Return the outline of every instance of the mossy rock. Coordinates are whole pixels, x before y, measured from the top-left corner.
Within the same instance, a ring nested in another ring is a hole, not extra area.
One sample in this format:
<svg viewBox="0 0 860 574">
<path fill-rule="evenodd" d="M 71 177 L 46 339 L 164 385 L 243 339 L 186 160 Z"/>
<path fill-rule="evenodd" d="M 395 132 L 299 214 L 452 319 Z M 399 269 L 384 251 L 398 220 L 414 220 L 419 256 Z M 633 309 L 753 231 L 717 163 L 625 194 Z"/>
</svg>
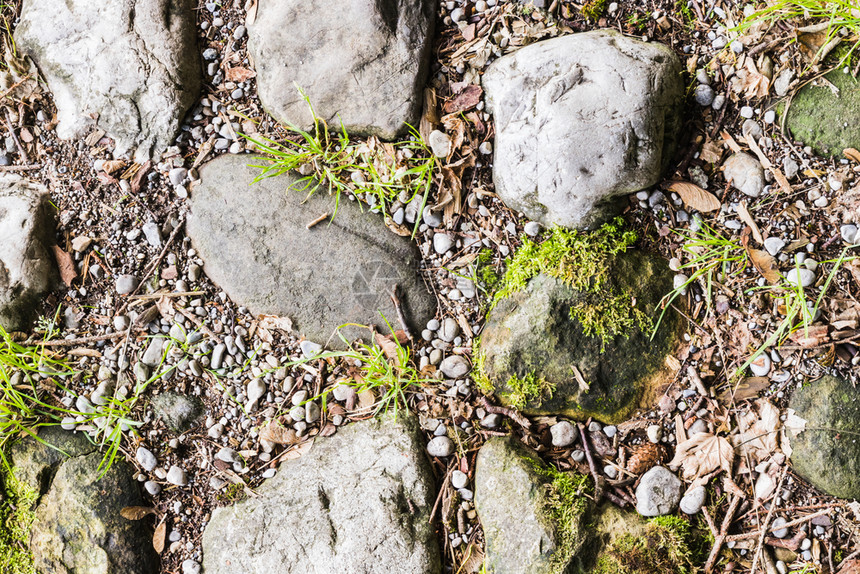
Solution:
<svg viewBox="0 0 860 574">
<path fill-rule="evenodd" d="M 854 78 L 840 67 L 824 77 L 840 91 L 836 96 L 829 86 L 808 84 L 797 92 L 789 105 L 785 124 L 794 138 L 812 147 L 817 154 L 824 156 L 841 157 L 845 148 L 860 148 L 860 79 Z M 784 104 L 779 107 L 780 114 L 784 113 Z"/>
<path fill-rule="evenodd" d="M 525 290 L 517 292 L 499 302 L 490 314 L 477 351 L 480 374 L 493 388 L 502 401 L 508 404 L 513 402 L 529 414 L 561 414 L 580 420 L 592 417 L 608 423 L 616 423 L 625 419 L 631 411 L 654 400 L 658 390 L 672 375 L 664 365 L 665 357 L 675 350 L 680 332 L 681 320 L 672 310 L 666 313 L 653 339 L 650 331 L 636 326 L 606 342 L 599 337 L 587 335 L 581 323 L 571 316 L 571 307 L 594 296 L 573 289 L 560 280 L 542 274 L 530 280 Z M 630 293 L 628 301 L 648 316 L 656 315 L 659 300 L 672 289 L 672 275 L 664 259 L 635 251 L 628 251 L 614 259 L 608 281 L 616 293 Z M 523 382 L 531 383 L 532 390 L 523 397 Z M 578 370 L 586 385 L 578 381 L 574 369 Z"/>
<path fill-rule="evenodd" d="M 151 403 L 156 415 L 163 420 L 167 427 L 177 433 L 183 433 L 188 431 L 199 424 L 205 412 L 205 405 L 198 397 L 179 394 L 168 390 L 153 397 Z"/>
<path fill-rule="evenodd" d="M 21 440 L 10 449 L 10 461 L 14 477 L 34 493 L 36 503 L 29 543 L 37 572 L 65 574 L 153 574 L 159 571 L 158 558 L 151 545 L 152 535 L 145 521 L 130 521 L 119 515 L 123 507 L 145 505 L 132 469 L 124 460 L 117 460 L 103 476 L 99 476 L 102 453 L 81 434 L 74 434 L 55 427 L 45 427 L 37 434 L 44 443 L 31 438 Z"/>
<path fill-rule="evenodd" d="M 545 465 L 536 453 L 511 437 L 493 437 L 482 446 L 477 457 L 475 476 L 475 506 L 484 531 L 485 543 L 485 567 L 487 574 L 560 574 L 568 571 L 577 553 L 587 538 L 585 519 L 590 503 L 584 495 L 577 498 L 569 496 L 572 484 L 586 485 L 588 478 L 574 473 L 562 473 Z M 559 488 L 554 482 L 565 479 L 569 480 L 567 488 Z"/>
<path fill-rule="evenodd" d="M 791 462 L 795 472 L 821 491 L 836 497 L 850 499 L 860 499 L 860 398 L 860 390 L 844 379 L 826 376 L 817 381 L 811 382 L 794 392 L 790 402 L 790 408 L 794 409 L 797 415 L 807 421 L 804 430 L 795 436 L 789 436 L 792 449 Z"/>
</svg>

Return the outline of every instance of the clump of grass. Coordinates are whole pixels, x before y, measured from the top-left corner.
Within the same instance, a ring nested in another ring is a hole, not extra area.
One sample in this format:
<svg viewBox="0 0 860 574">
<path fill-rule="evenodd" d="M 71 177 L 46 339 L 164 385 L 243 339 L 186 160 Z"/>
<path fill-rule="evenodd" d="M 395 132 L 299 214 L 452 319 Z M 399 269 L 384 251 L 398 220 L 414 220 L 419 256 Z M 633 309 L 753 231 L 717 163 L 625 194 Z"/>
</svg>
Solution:
<svg viewBox="0 0 860 574">
<path fill-rule="evenodd" d="M 327 351 L 286 363 L 281 366 L 288 368 L 316 360 L 341 361 L 346 365 L 350 377 L 338 384 L 346 384 L 352 387 L 358 395 L 371 392 L 376 399 L 373 408 L 373 414 L 377 415 L 391 410 L 396 418 L 401 407 L 405 407 L 407 403 L 407 394 L 435 381 L 423 375 L 412 362 L 410 349 L 392 328 L 387 319 L 383 315 L 383 320 L 391 333 L 388 338 L 377 333 L 374 328 L 362 325 L 346 324 L 339 327 L 337 333 L 347 350 Z M 366 343 L 360 340 L 351 343 L 340 331 L 346 327 L 359 327 L 367 329 L 371 335 L 371 343 Z M 328 395 L 334 388 L 330 388 L 304 402 L 320 400 L 325 410 Z"/>
<path fill-rule="evenodd" d="M 416 130 L 410 126 L 409 131 L 411 138 L 391 144 L 380 143 L 374 137 L 365 142 L 353 142 L 342 123 L 339 130 L 331 132 L 325 120 L 317 116 L 307 95 L 299 89 L 313 117 L 313 126 L 310 132 L 292 124 L 285 126 L 289 137 L 279 142 L 263 136 L 252 137 L 240 133 L 262 154 L 254 158 L 261 163 L 250 166 L 261 170 L 253 182 L 295 171 L 301 176 L 288 189 L 311 196 L 322 187 L 335 198 L 334 218 L 343 195 L 354 195 L 369 204 L 372 211 L 381 211 L 387 214 L 389 205 L 396 201 L 407 203 L 420 195 L 422 199 L 420 214 L 426 206 L 434 176 L 438 170 L 437 159 Z M 421 221 L 420 216 L 416 219 L 413 236 Z"/>
<path fill-rule="evenodd" d="M 606 0 L 587 0 L 580 9 L 581 13 L 586 19 L 594 21 L 598 20 L 603 13 L 606 5 Z"/>
<path fill-rule="evenodd" d="M 835 46 L 837 38 L 849 40 L 850 48 L 841 57 L 839 66 L 846 64 L 860 45 L 860 8 L 855 0 L 772 0 L 743 20 L 735 29 L 741 33 L 758 24 L 772 24 L 782 21 L 808 21 L 826 24 L 826 39 L 816 58 L 820 59 Z"/>
<path fill-rule="evenodd" d="M 695 572 L 694 557 L 695 553 L 691 547 L 691 543 L 693 536 L 689 523 L 683 519 L 675 516 L 660 516 L 649 521 L 644 537 L 639 537 L 628 534 L 622 536 L 601 554 L 594 570 L 594 574 L 662 574 L 668 572 L 687 574 Z"/>
<path fill-rule="evenodd" d="M 512 377 L 507 381 L 507 386 L 510 390 L 504 393 L 511 405 L 518 409 L 524 409 L 528 403 L 533 403 L 535 407 L 539 407 L 544 400 L 551 399 L 555 389 L 555 385 L 547 381 L 542 377 L 537 376 L 533 371 L 522 377 Z"/>
<path fill-rule="evenodd" d="M 552 229 L 550 234 L 541 244 L 525 237 L 521 247 L 510 261 L 491 305 L 493 308 L 501 300 L 525 289 L 530 280 L 541 273 L 559 279 L 566 285 L 582 294 L 581 298 L 573 304 L 570 310 L 571 317 L 581 323 L 586 334 L 600 339 L 603 347 L 619 335 L 629 336 L 631 329 L 637 327 L 645 331 L 651 328 L 650 318 L 631 305 L 632 293 L 618 288 L 610 281 L 610 271 L 615 258 L 635 243 L 637 235 L 631 230 L 625 230 L 623 220 L 618 218 L 591 232 L 583 232 L 556 227 Z"/>
</svg>

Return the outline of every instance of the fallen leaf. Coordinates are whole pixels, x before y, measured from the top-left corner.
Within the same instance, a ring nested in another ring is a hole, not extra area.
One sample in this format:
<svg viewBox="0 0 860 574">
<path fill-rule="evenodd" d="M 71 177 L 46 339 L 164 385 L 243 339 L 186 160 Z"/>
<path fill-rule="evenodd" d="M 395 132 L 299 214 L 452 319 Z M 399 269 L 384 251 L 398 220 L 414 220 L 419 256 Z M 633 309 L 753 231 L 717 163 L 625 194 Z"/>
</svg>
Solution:
<svg viewBox="0 0 860 574">
<path fill-rule="evenodd" d="M 747 248 L 747 252 L 753 265 L 766 280 L 772 284 L 778 284 L 780 280 L 780 276 L 775 259 L 767 251 Z"/>
<path fill-rule="evenodd" d="M 153 547 L 158 554 L 160 554 L 163 552 L 165 544 L 166 528 L 166 522 L 162 521 L 156 528 L 154 533 L 153 540 Z"/>
<path fill-rule="evenodd" d="M 163 295 L 156 301 L 156 307 L 163 318 L 170 320 L 174 317 L 176 312 L 174 306 L 173 301 L 169 298 Z"/>
<path fill-rule="evenodd" d="M 703 145 L 700 154 L 700 158 L 707 163 L 712 164 L 716 164 L 721 161 L 723 148 L 719 143 L 709 138 Z"/>
<path fill-rule="evenodd" d="M 744 201 L 738 203 L 736 210 L 742 221 L 750 227 L 753 237 L 759 244 L 763 244 L 764 240 L 757 224 L 749 212 Z"/>
<path fill-rule="evenodd" d="M 778 447 L 777 430 L 779 423 L 780 410 L 766 399 L 757 400 L 758 416 L 753 410 L 738 418 L 741 432 L 733 437 L 736 448 L 740 448 L 742 453 L 748 453 L 755 463 L 766 459 L 776 452 Z"/>
<path fill-rule="evenodd" d="M 711 193 L 692 183 L 680 181 L 669 183 L 668 190 L 677 193 L 685 204 L 692 208 L 704 213 L 720 209 L 720 201 Z"/>
<path fill-rule="evenodd" d="M 259 434 L 260 438 L 274 444 L 289 445 L 297 444 L 301 440 L 293 429 L 284 427 L 278 423 L 273 421 L 264 427 Z"/>
<path fill-rule="evenodd" d="M 308 452 L 312 447 L 315 439 L 311 439 L 303 443 L 302 443 L 288 451 L 282 456 L 286 460 L 293 460 L 299 458 Z"/>
<path fill-rule="evenodd" d="M 483 93 L 482 87 L 472 84 L 467 86 L 456 94 L 453 98 L 444 104 L 444 110 L 446 114 L 458 113 L 470 110 L 476 106 L 481 100 Z"/>
<path fill-rule="evenodd" d="M 288 333 L 293 331 L 293 325 L 291 319 L 287 317 L 281 317 L 273 315 L 258 315 L 257 317 L 259 321 L 259 327 L 271 330 L 280 330 Z"/>
<path fill-rule="evenodd" d="M 120 509 L 120 515 L 125 519 L 135 521 L 140 520 L 150 514 L 157 514 L 157 510 L 151 507 L 135 506 L 130 506 Z"/>
<path fill-rule="evenodd" d="M 68 351 L 67 355 L 78 356 L 84 356 L 92 358 L 101 358 L 102 354 L 98 351 L 93 349 L 83 348 L 76 348 Z"/>
<path fill-rule="evenodd" d="M 60 273 L 61 279 L 69 288 L 77 276 L 77 272 L 71 255 L 58 246 L 54 245 L 52 247 L 54 254 Z"/>
<path fill-rule="evenodd" d="M 108 174 L 112 174 L 121 169 L 125 166 L 125 162 L 122 160 L 105 160 L 102 168 L 104 172 Z"/>
<path fill-rule="evenodd" d="M 141 187 L 141 184 L 145 175 L 149 172 L 152 166 L 152 161 L 147 161 L 140 167 L 135 174 L 131 179 L 130 184 L 132 193 L 135 194 L 139 192 Z"/>
<path fill-rule="evenodd" d="M 836 574 L 860 574 L 860 559 L 853 559 L 843 562 Z"/>
<path fill-rule="evenodd" d="M 856 162 L 860 162 L 860 151 L 854 148 L 847 148 L 842 152 L 848 159 Z"/>
<path fill-rule="evenodd" d="M 257 73 L 252 70 L 242 67 L 237 66 L 235 67 L 227 67 L 225 76 L 228 81 L 239 82 L 243 82 L 255 77 Z"/>
<path fill-rule="evenodd" d="M 734 456 L 734 449 L 727 439 L 710 433 L 699 433 L 677 446 L 675 456 L 669 464 L 670 467 L 678 468 L 680 466 L 683 470 L 682 476 L 686 480 L 691 480 L 719 469 L 730 475 Z"/>
<path fill-rule="evenodd" d="M 733 395 L 731 387 L 718 396 L 718 400 L 722 402 L 729 402 L 733 396 L 735 401 L 739 401 L 757 397 L 761 391 L 765 391 L 771 384 L 769 377 L 746 377 L 739 382 L 734 389 Z"/>
<path fill-rule="evenodd" d="M 245 26 L 251 26 L 255 22 L 257 11 L 258 4 L 257 0 L 247 0 L 245 4 L 246 19 Z"/>
</svg>

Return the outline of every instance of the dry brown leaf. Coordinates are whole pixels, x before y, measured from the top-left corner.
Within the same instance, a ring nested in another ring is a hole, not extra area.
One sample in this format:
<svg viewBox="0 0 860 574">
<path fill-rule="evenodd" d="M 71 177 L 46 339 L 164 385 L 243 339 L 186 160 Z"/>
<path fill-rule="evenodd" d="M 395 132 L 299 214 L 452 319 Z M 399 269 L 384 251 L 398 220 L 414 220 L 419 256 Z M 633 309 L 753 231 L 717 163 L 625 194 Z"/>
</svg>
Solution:
<svg viewBox="0 0 860 574">
<path fill-rule="evenodd" d="M 268 424 L 260 431 L 259 435 L 261 439 L 275 444 L 288 445 L 292 445 L 297 444 L 301 440 L 293 429 L 284 427 L 278 423 L 273 421 Z"/>
<path fill-rule="evenodd" d="M 69 288 L 77 276 L 77 272 L 71 255 L 58 246 L 54 245 L 52 247 L 54 254 L 60 273 L 61 279 Z"/>
<path fill-rule="evenodd" d="M 251 26 L 255 21 L 257 12 L 258 4 L 258 0 L 247 0 L 245 4 L 246 19 L 245 26 Z"/>
<path fill-rule="evenodd" d="M 860 151 L 854 148 L 847 148 L 843 150 L 843 153 L 847 159 L 857 162 L 860 162 Z"/>
<path fill-rule="evenodd" d="M 93 349 L 85 348 L 76 348 L 68 351 L 67 355 L 78 356 L 84 356 L 92 358 L 101 358 L 102 354 L 98 351 Z"/>
<path fill-rule="evenodd" d="M 686 480 L 692 480 L 719 469 L 723 470 L 730 476 L 734 457 L 734 449 L 727 439 L 710 433 L 699 433 L 678 445 L 675 456 L 669 464 L 670 467 L 676 468 L 680 466 L 683 470 L 682 476 Z"/>
<path fill-rule="evenodd" d="M 692 183 L 680 181 L 669 183 L 668 190 L 677 193 L 685 204 L 692 208 L 704 213 L 720 209 L 720 201 L 711 193 Z"/>
<path fill-rule="evenodd" d="M 376 401 L 376 397 L 374 392 L 372 389 L 368 389 L 358 394 L 358 409 L 367 409 L 372 408 Z"/>
<path fill-rule="evenodd" d="M 166 522 L 162 521 L 156 528 L 154 533 L 153 540 L 153 547 L 158 554 L 160 554 L 164 551 L 166 532 Z"/>
<path fill-rule="evenodd" d="M 125 166 L 125 162 L 122 160 L 105 160 L 102 168 L 104 172 L 108 174 L 112 174 L 120 170 Z"/>
<path fill-rule="evenodd" d="M 843 562 L 836 574 L 860 574 L 860 559 L 853 559 Z"/>
<path fill-rule="evenodd" d="M 286 452 L 282 457 L 286 460 L 293 460 L 299 458 L 308 452 L 312 447 L 315 439 L 311 439 L 303 443 L 302 443 Z"/>
<path fill-rule="evenodd" d="M 255 77 L 257 73 L 247 68 L 237 66 L 235 67 L 227 67 L 225 76 L 228 81 L 239 82 L 243 82 Z"/>
<path fill-rule="evenodd" d="M 769 387 L 771 383 L 769 377 L 746 377 L 739 382 L 734 389 L 733 395 L 731 387 L 718 396 L 718 400 L 722 402 L 729 402 L 733 396 L 735 401 L 739 401 L 757 397 L 761 391 L 763 391 Z"/>
<path fill-rule="evenodd" d="M 150 514 L 157 514 L 157 510 L 151 507 L 135 506 L 129 506 L 121 509 L 120 514 L 124 519 L 135 521 L 140 520 Z"/>
<path fill-rule="evenodd" d="M 465 554 L 466 558 L 458 571 L 467 574 L 474 574 L 480 572 L 482 568 L 484 560 L 484 553 L 478 544 L 471 542 L 467 548 Z"/>
<path fill-rule="evenodd" d="M 749 453 L 755 464 L 766 459 L 776 452 L 778 447 L 777 434 L 777 429 L 779 425 L 779 409 L 765 399 L 757 400 L 758 416 L 753 410 L 738 418 L 741 433 L 732 437 L 736 447 L 741 449 L 741 453 Z"/>
<path fill-rule="evenodd" d="M 703 145 L 700 154 L 700 158 L 704 161 L 710 164 L 715 164 L 719 163 L 722 157 L 722 152 L 723 150 L 722 145 L 715 141 L 708 138 L 706 142 Z"/>
<path fill-rule="evenodd" d="M 273 315 L 258 315 L 257 317 L 259 321 L 259 327 L 271 330 L 280 330 L 286 332 L 292 332 L 293 326 L 291 319 L 287 317 L 281 317 Z"/>
<path fill-rule="evenodd" d="M 737 204 L 737 212 L 742 221 L 750 227 L 753 237 L 759 244 L 763 244 L 764 240 L 757 224 L 749 212 L 743 200 Z"/>
<path fill-rule="evenodd" d="M 444 104 L 444 110 L 446 114 L 457 113 L 467 111 L 475 107 L 481 100 L 483 94 L 483 90 L 480 86 L 472 84 L 467 86 L 460 91 L 450 100 Z"/>
<path fill-rule="evenodd" d="M 766 280 L 772 284 L 778 284 L 780 280 L 780 276 L 775 259 L 767 251 L 747 248 L 747 252 L 753 265 Z"/>
</svg>

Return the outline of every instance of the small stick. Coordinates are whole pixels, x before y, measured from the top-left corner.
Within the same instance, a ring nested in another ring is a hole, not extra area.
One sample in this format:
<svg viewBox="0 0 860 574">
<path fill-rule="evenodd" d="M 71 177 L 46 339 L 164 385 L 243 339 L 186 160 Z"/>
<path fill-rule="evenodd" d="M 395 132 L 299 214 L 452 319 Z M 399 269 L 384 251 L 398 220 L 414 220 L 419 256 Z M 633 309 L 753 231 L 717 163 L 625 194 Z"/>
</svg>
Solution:
<svg viewBox="0 0 860 574">
<path fill-rule="evenodd" d="M 703 506 L 702 511 L 704 519 L 710 530 L 715 539 L 719 533 L 713 520 L 710 514 L 705 506 Z"/>
<path fill-rule="evenodd" d="M 440 488 L 429 518 L 428 523 L 432 524 L 440 502 L 445 490 L 445 488 L 449 481 L 451 473 L 446 471 L 446 475 L 444 480 Z"/>
<path fill-rule="evenodd" d="M 607 491 L 602 493 L 608 500 L 620 508 L 625 508 L 629 502 L 627 500 L 617 496 L 611 492 Z"/>
<path fill-rule="evenodd" d="M 310 229 L 317 225 L 323 221 L 330 216 L 330 213 L 326 212 L 306 225 L 306 229 Z"/>
<path fill-rule="evenodd" d="M 602 478 L 597 471 L 592 455 L 585 431 L 585 427 L 581 422 L 577 426 L 579 431 L 584 450 L 591 474 L 595 484 L 595 492 L 594 496 L 595 504 L 598 504 L 604 493 L 603 490 Z"/>
<path fill-rule="evenodd" d="M 0 166 L 0 172 L 15 171 L 29 171 L 41 169 L 42 166 L 39 164 L 32 164 L 30 165 L 20 165 Z"/>
<path fill-rule="evenodd" d="M 29 164 L 29 158 L 15 131 L 14 127 L 11 120 L 11 114 L 8 108 L 6 110 L 6 116 L 7 124 L 10 134 L 14 141 L 24 164 Z"/>
<path fill-rule="evenodd" d="M 129 296 L 129 299 L 136 300 L 146 300 L 159 299 L 163 297 L 168 298 L 174 298 L 188 296 L 204 295 L 205 291 L 186 291 L 184 292 L 160 292 L 149 294 L 137 295 Z"/>
<path fill-rule="evenodd" d="M 728 510 L 725 516 L 718 535 L 712 548 L 711 552 L 705 565 L 705 573 L 710 574 L 713 570 L 717 558 L 723 545 L 727 538 L 726 533 L 730 524 L 731 524 L 735 513 L 741 501 L 741 497 L 734 496 L 731 502 Z"/>
<path fill-rule="evenodd" d="M 769 546 L 785 548 L 795 552 L 797 551 L 806 535 L 802 530 L 796 533 L 792 538 L 787 540 L 770 537 L 766 537 L 765 540 Z"/>
<path fill-rule="evenodd" d="M 413 339 L 403 312 L 400 300 L 398 296 L 398 284 L 394 284 L 393 288 L 389 294 L 396 311 L 399 321 L 404 332 L 409 340 Z"/>
<path fill-rule="evenodd" d="M 786 523 L 785 524 L 775 528 L 771 526 L 768 532 L 772 532 L 776 530 L 787 529 L 809 521 L 813 519 L 830 513 L 830 507 L 817 512 Z M 737 541 L 754 538 L 760 535 L 760 530 L 755 530 L 757 531 L 742 534 L 727 536 L 726 541 Z"/>
<path fill-rule="evenodd" d="M 82 338 L 70 339 L 65 339 L 49 341 L 38 341 L 33 344 L 49 347 L 65 347 L 81 345 L 86 345 L 90 343 L 104 341 L 124 337 L 130 333 L 130 329 L 127 330 L 101 335 Z"/>
<path fill-rule="evenodd" d="M 761 556 L 762 548 L 765 538 L 767 528 L 771 521 L 772 516 L 777 504 L 772 501 L 761 530 L 761 535 L 758 541 L 752 564 L 751 574 L 756 574 L 758 563 Z M 784 466 L 781 473 L 775 492 L 781 492 L 782 485 L 784 480 L 787 469 L 787 466 Z"/>
<path fill-rule="evenodd" d="M 145 284 L 149 277 L 166 255 L 170 247 L 174 241 L 180 230 L 184 225 L 185 215 L 181 215 L 180 220 L 172 232 L 169 238 L 158 257 L 148 266 L 139 284 L 126 299 L 126 300 L 120 309 L 115 313 L 118 315 L 122 314 L 127 307 L 131 299 L 130 298 L 136 295 L 141 287 Z"/>
<path fill-rule="evenodd" d="M 526 429 L 530 429 L 531 425 L 530 421 L 518 412 L 516 410 L 504 407 L 492 405 L 487 397 L 482 395 L 481 400 L 482 404 L 486 411 L 492 414 L 500 414 L 511 419 L 521 426 Z"/>
<path fill-rule="evenodd" d="M 180 313 L 195 324 L 199 328 L 208 336 L 212 338 L 216 337 L 215 333 L 210 330 L 202 321 L 192 313 L 186 309 L 180 307 L 176 307 L 175 310 Z"/>
</svg>

